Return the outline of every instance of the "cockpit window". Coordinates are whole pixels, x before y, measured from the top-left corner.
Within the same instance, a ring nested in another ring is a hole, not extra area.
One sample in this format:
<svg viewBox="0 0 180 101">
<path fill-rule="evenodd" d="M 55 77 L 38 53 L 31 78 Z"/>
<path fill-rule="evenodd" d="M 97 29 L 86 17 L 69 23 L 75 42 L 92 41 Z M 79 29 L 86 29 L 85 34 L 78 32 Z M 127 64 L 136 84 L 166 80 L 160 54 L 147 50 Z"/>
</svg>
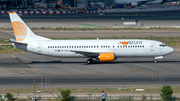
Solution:
<svg viewBox="0 0 180 101">
<path fill-rule="evenodd" d="M 166 44 L 162 43 L 158 46 L 163 47 L 168 46 Z"/>
</svg>

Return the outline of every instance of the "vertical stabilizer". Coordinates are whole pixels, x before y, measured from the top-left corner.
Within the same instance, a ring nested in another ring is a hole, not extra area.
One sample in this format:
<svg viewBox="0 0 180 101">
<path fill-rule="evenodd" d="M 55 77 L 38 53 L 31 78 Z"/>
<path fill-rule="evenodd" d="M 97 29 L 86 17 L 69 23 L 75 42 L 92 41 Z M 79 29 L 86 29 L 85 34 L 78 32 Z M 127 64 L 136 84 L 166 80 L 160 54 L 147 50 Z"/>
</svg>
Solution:
<svg viewBox="0 0 180 101">
<path fill-rule="evenodd" d="M 16 40 L 17 41 L 30 41 L 45 40 L 50 40 L 50 39 L 35 35 L 31 30 L 24 22 L 17 14 L 16 12 L 10 12 L 9 14 L 12 25 L 14 32 Z"/>
</svg>

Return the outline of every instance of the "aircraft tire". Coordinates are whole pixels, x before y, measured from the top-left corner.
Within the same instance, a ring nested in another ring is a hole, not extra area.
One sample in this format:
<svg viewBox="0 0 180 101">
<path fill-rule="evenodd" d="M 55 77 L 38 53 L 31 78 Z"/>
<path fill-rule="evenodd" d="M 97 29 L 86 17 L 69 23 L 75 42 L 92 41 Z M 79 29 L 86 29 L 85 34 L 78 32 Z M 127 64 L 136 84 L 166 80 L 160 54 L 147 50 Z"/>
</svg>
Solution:
<svg viewBox="0 0 180 101">
<path fill-rule="evenodd" d="M 157 63 L 159 61 L 155 59 L 154 62 Z"/>
<path fill-rule="evenodd" d="M 88 59 L 87 62 L 87 64 L 89 64 L 93 63 L 93 59 Z"/>
</svg>

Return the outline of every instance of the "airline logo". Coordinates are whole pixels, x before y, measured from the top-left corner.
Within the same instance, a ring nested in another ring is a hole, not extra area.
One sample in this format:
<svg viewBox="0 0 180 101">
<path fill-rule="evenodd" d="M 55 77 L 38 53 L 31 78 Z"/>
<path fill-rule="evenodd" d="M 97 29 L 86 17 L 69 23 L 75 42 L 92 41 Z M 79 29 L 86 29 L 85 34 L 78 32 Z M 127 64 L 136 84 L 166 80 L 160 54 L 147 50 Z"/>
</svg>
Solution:
<svg viewBox="0 0 180 101">
<path fill-rule="evenodd" d="M 25 25 L 21 22 L 17 21 L 13 21 L 15 22 L 12 22 L 12 24 L 14 32 L 16 39 L 16 41 L 23 41 L 25 38 L 27 34 L 27 30 Z"/>
<path fill-rule="evenodd" d="M 128 44 L 131 45 L 141 45 L 142 43 L 142 41 L 121 41 L 119 42 L 118 43 L 118 44 L 122 44 L 123 46 L 127 46 Z"/>
</svg>

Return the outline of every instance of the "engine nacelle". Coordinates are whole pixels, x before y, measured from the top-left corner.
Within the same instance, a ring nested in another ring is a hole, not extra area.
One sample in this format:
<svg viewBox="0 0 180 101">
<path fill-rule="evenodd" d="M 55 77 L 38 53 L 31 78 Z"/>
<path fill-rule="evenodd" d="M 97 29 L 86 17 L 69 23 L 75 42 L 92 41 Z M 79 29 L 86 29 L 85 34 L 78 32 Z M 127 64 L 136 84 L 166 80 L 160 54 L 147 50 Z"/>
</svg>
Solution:
<svg viewBox="0 0 180 101">
<path fill-rule="evenodd" d="M 139 4 L 136 2 L 131 2 L 130 5 L 133 6 L 137 6 Z"/>
<path fill-rule="evenodd" d="M 101 62 L 106 61 L 114 61 L 115 59 L 115 54 L 113 53 L 100 53 L 98 58 L 99 58 L 100 63 Z"/>
</svg>

